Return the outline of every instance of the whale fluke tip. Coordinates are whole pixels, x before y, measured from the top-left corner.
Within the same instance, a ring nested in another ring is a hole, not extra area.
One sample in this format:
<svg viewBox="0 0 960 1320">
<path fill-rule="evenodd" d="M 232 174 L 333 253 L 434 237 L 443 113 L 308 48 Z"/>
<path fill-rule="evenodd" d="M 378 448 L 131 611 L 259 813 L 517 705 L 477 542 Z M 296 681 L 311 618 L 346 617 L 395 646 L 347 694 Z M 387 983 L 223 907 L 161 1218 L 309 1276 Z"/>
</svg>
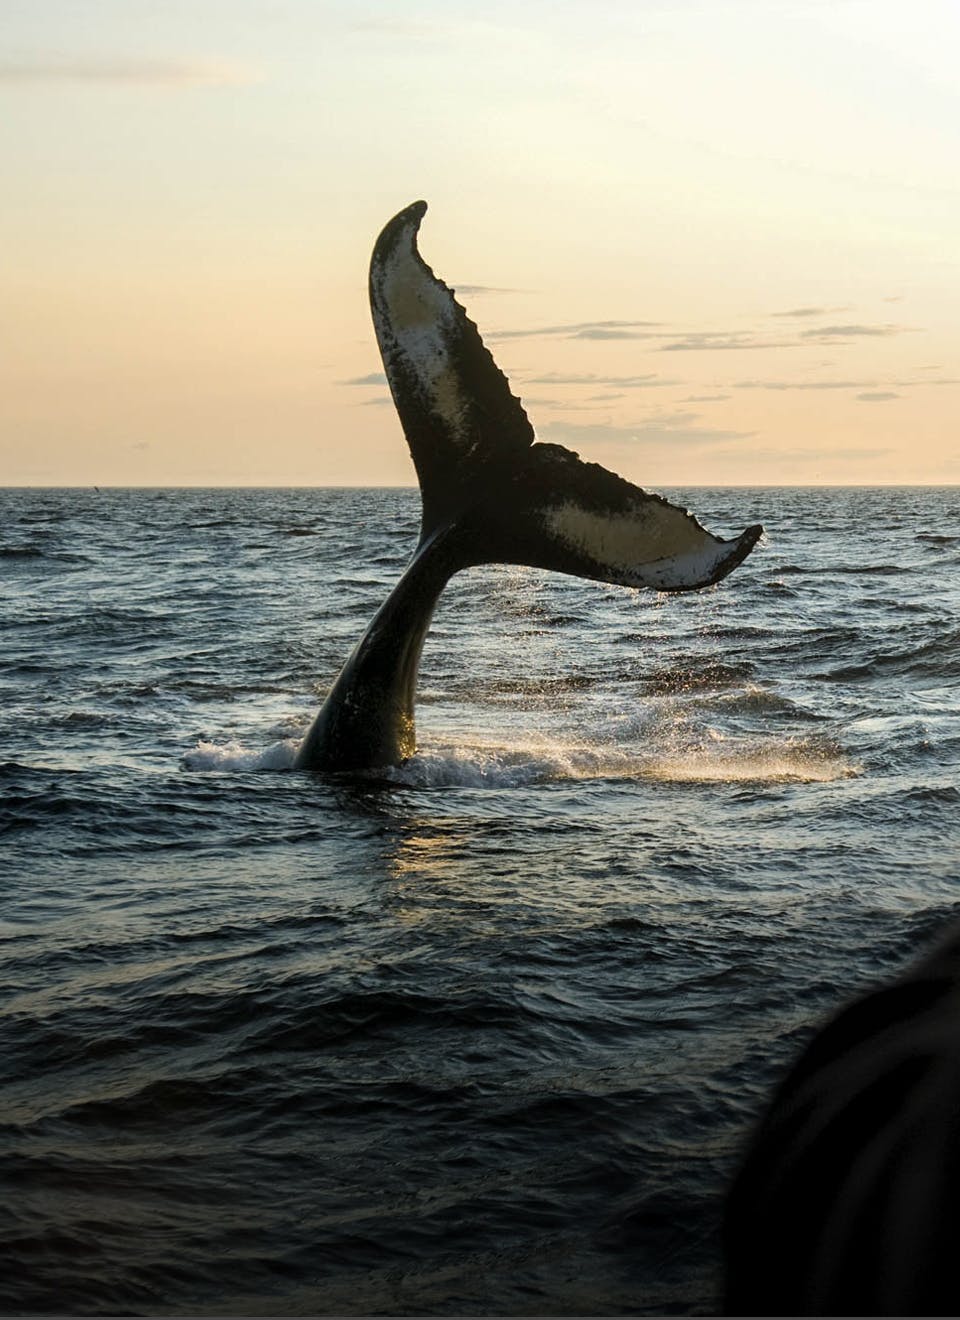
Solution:
<svg viewBox="0 0 960 1320">
<path fill-rule="evenodd" d="M 427 203 L 421 199 L 408 205 L 393 216 L 383 228 L 375 243 L 371 264 L 371 268 L 390 259 L 393 254 L 410 253 L 417 255 L 416 240 L 420 225 L 427 208 Z"/>
<path fill-rule="evenodd" d="M 721 570 L 713 581 L 718 581 L 729 573 L 744 560 L 764 534 L 763 524 L 754 524 L 745 529 L 734 541 L 731 552 L 722 562 Z"/>
<path fill-rule="evenodd" d="M 394 223 L 399 222 L 404 224 L 412 221 L 417 227 L 422 220 L 428 208 L 427 202 L 423 200 L 417 200 L 401 210 L 394 219 Z"/>
</svg>

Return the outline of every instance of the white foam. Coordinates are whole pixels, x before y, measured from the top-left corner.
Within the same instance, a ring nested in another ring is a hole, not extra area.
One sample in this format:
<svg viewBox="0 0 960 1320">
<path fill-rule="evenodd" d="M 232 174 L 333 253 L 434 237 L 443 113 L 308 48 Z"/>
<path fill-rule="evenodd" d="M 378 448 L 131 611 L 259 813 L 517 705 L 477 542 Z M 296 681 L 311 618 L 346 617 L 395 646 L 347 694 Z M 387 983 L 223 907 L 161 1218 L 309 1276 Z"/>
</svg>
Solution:
<svg viewBox="0 0 960 1320">
<path fill-rule="evenodd" d="M 384 772 L 387 779 L 414 787 L 442 787 L 509 788 L 547 781 L 601 778 L 620 778 L 634 773 L 632 758 L 606 746 L 528 740 L 508 747 L 485 743 L 425 747 L 403 765 Z"/>
<path fill-rule="evenodd" d="M 682 722 L 662 721 L 659 728 L 649 722 L 640 741 L 610 736 L 589 743 L 526 735 L 507 745 L 479 740 L 461 743 L 429 742 L 401 766 L 374 771 L 372 776 L 412 788 L 460 787 L 486 789 L 518 788 L 542 782 L 631 779 L 664 782 L 707 782 L 818 783 L 850 778 L 860 770 L 830 741 L 789 737 L 770 738 L 730 736 L 711 728 L 694 730 Z M 184 769 L 203 772 L 287 771 L 293 769 L 301 740 L 287 737 L 258 750 L 234 741 L 220 743 L 202 740 L 181 759 Z"/>
<path fill-rule="evenodd" d="M 235 741 L 221 743 L 199 740 L 194 750 L 185 754 L 182 760 L 184 768 L 197 771 L 280 771 L 292 769 L 300 740 L 285 738 L 261 750 L 250 749 Z"/>
<path fill-rule="evenodd" d="M 710 729 L 702 739 L 679 747 L 668 738 L 659 744 L 655 739 L 643 748 L 605 743 L 569 743 L 532 740 L 506 747 L 484 744 L 426 747 L 401 766 L 382 772 L 387 779 L 412 787 L 514 788 L 542 782 L 597 779 L 719 783 L 755 782 L 776 783 L 817 783 L 849 778 L 860 771 L 834 746 L 794 738 L 730 738 Z"/>
</svg>

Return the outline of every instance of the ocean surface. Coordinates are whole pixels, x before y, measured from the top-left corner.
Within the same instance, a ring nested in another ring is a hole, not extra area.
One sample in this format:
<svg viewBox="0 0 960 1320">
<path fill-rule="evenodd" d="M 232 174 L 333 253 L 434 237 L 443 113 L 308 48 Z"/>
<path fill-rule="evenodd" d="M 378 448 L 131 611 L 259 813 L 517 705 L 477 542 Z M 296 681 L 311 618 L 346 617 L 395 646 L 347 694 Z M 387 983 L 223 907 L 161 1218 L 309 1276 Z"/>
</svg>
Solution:
<svg viewBox="0 0 960 1320">
<path fill-rule="evenodd" d="M 422 660 L 418 755 L 400 769 L 367 778 L 292 771 L 293 751 L 345 657 L 402 569 L 416 540 L 420 499 L 414 490 L 9 490 L 0 492 L 0 856 L 2 883 L 0 1311 L 126 1314 L 630 1314 L 711 1312 L 719 1305 L 721 1201 L 745 1131 L 822 1016 L 907 961 L 960 907 L 960 488 L 704 489 L 667 492 L 724 536 L 761 520 L 766 541 L 718 588 L 667 598 L 509 566 L 476 568 L 455 578 L 441 600 Z"/>
</svg>

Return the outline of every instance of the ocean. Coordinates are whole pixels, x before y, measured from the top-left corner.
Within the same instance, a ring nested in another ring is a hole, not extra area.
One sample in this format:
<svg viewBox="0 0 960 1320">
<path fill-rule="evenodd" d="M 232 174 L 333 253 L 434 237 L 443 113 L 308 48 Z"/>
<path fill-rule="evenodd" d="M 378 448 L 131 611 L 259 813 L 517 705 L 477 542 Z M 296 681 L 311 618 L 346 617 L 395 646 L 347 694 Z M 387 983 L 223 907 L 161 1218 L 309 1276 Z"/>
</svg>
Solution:
<svg viewBox="0 0 960 1320">
<path fill-rule="evenodd" d="M 520 568 L 489 566 L 458 574 L 443 595 L 423 654 L 416 757 L 398 769 L 363 777 L 292 771 L 294 750 L 345 657 L 412 554 L 420 515 L 414 489 L 12 489 L 0 492 L 0 728 L 2 1311 L 86 1314 L 708 1314 L 721 1304 L 721 1204 L 744 1137 L 779 1077 L 826 1014 L 908 961 L 960 908 L 960 488 L 670 489 L 720 535 L 762 521 L 767 537 L 728 579 L 708 591 L 663 597 Z"/>
</svg>

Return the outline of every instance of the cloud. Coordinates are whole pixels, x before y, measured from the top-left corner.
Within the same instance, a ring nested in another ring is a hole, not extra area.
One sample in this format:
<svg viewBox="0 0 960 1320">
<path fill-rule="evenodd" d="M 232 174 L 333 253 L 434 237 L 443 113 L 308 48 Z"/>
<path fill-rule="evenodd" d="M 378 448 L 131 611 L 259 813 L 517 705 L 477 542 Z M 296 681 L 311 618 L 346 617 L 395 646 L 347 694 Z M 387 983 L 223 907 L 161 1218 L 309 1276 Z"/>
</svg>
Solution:
<svg viewBox="0 0 960 1320">
<path fill-rule="evenodd" d="M 877 381 L 823 380 L 808 381 L 758 380 L 745 380 L 732 383 L 733 387 L 739 389 L 761 389 L 777 391 L 796 390 L 844 390 L 869 388 L 878 385 Z"/>
<path fill-rule="evenodd" d="M 888 324 L 880 325 L 842 324 L 819 327 L 799 332 L 801 339 L 822 341 L 858 337 L 878 337 L 894 335 L 905 332 L 909 327 Z"/>
<path fill-rule="evenodd" d="M 345 386 L 383 386 L 387 385 L 387 378 L 385 374 L 381 372 L 373 372 L 365 375 L 336 382 Z"/>
<path fill-rule="evenodd" d="M 557 336 L 573 339 L 625 339 L 658 337 L 646 331 L 663 323 L 654 321 L 634 321 L 606 320 L 562 325 L 546 326 L 524 329 L 491 331 L 486 337 L 493 339 L 508 339 Z"/>
<path fill-rule="evenodd" d="M 688 396 L 680 402 L 703 402 L 724 401 L 730 399 L 731 395 L 723 393 L 718 393 L 714 394 L 708 394 Z"/>
<path fill-rule="evenodd" d="M 681 382 L 660 377 L 653 373 L 642 375 L 605 375 L 594 373 L 565 373 L 552 372 L 541 375 L 527 378 L 527 383 L 534 384 L 564 385 L 607 386 L 621 389 L 648 388 L 677 385 Z"/>
<path fill-rule="evenodd" d="M 596 399 L 580 402 L 576 402 L 545 396 L 528 396 L 525 392 L 522 399 L 523 407 L 528 410 L 543 408 L 555 409 L 565 414 L 580 412 L 592 413 L 596 411 L 598 404 Z"/>
<path fill-rule="evenodd" d="M 874 402 L 887 401 L 902 397 L 894 391 L 878 390 L 880 391 L 868 391 L 857 394 L 856 396 L 857 400 Z"/>
<path fill-rule="evenodd" d="M 61 59 L 0 59 L 0 83 L 13 84 L 42 83 L 72 83 L 94 85 L 158 86 L 174 89 L 202 86 L 235 86 L 259 81 L 260 75 L 248 67 L 220 60 L 154 59 L 120 56 L 116 57 Z"/>
<path fill-rule="evenodd" d="M 384 406 L 391 403 L 392 399 L 388 396 L 378 396 L 361 401 L 364 406 Z"/>
<path fill-rule="evenodd" d="M 572 423 L 557 421 L 549 423 L 543 430 L 550 439 L 575 446 L 616 443 L 620 445 L 646 447 L 662 445 L 674 448 L 702 449 L 734 441 L 749 439 L 755 433 L 683 425 L 680 413 L 663 418 L 650 420 L 634 426 Z M 688 418 L 693 419 L 696 414 L 687 414 Z"/>
<path fill-rule="evenodd" d="M 677 411 L 670 413 L 657 413 L 645 419 L 645 425 L 655 424 L 660 427 L 671 429 L 683 427 L 687 427 L 699 417 L 698 413 L 690 411 Z"/>
<path fill-rule="evenodd" d="M 849 310 L 849 306 L 835 306 L 831 307 L 800 307 L 772 313 L 770 315 L 777 318 L 804 318 L 832 314 L 841 311 Z"/>
<path fill-rule="evenodd" d="M 681 351 L 709 351 L 748 350 L 787 347 L 795 346 L 788 342 L 766 340 L 744 332 L 722 332 L 705 331 L 686 333 L 682 338 L 663 345 L 660 351 L 670 352 Z"/>
<path fill-rule="evenodd" d="M 568 337 L 574 339 L 610 340 L 625 340 L 646 339 L 657 336 L 649 332 L 645 332 L 596 325 L 592 326 L 585 326 Z"/>
<path fill-rule="evenodd" d="M 746 380 L 733 383 L 733 388 L 742 389 L 760 389 L 780 391 L 795 390 L 876 390 L 891 386 L 899 389 L 920 386 L 941 385 L 945 386 L 960 384 L 960 378 L 921 379 L 903 379 L 888 381 L 866 380 L 820 380 L 808 381 L 758 380 Z"/>
<path fill-rule="evenodd" d="M 457 296 L 471 297 L 489 295 L 513 294 L 525 291 L 519 289 L 502 287 L 467 284 L 457 284 L 453 291 Z"/>
<path fill-rule="evenodd" d="M 811 327 L 787 338 L 773 337 L 762 331 L 736 330 L 699 330 L 665 329 L 662 322 L 642 320 L 599 320 L 586 322 L 492 331 L 486 335 L 491 341 L 543 337 L 560 337 L 572 340 L 660 340 L 659 352 L 723 351 L 804 348 L 813 344 L 838 345 L 859 337 L 887 337 L 912 331 L 917 328 L 892 323 L 880 324 L 840 323 Z M 808 307 L 770 314 L 776 317 L 806 317 L 846 310 L 842 307 L 820 308 Z"/>
</svg>

